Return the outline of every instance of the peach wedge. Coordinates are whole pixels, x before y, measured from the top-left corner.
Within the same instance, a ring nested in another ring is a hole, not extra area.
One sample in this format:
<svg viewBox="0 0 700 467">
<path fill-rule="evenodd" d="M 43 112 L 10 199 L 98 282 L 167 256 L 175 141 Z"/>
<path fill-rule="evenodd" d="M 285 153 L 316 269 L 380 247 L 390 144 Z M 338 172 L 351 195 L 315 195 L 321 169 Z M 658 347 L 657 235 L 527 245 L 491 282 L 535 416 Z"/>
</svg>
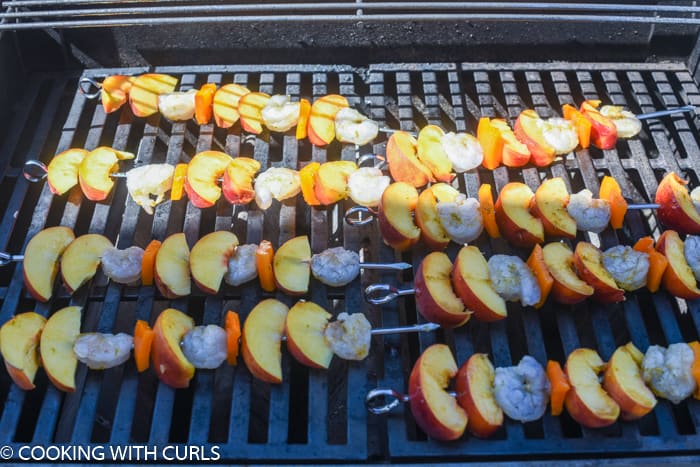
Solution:
<svg viewBox="0 0 700 467">
<path fill-rule="evenodd" d="M 192 278 L 197 286 L 203 291 L 210 294 L 215 294 L 219 291 L 222 279 L 228 270 L 228 261 L 239 242 L 236 235 L 228 231 L 217 231 L 208 234 L 200 238 L 192 248 L 189 257 L 189 261 Z"/>
<path fill-rule="evenodd" d="M 249 93 L 249 89 L 238 84 L 231 83 L 222 86 L 215 93 L 213 101 L 213 113 L 216 125 L 221 128 L 228 128 L 232 126 L 239 120 L 240 116 L 238 108 L 241 97 Z"/>
<path fill-rule="evenodd" d="M 218 151 L 206 151 L 198 153 L 194 156 L 188 165 L 185 183 L 185 189 L 192 205 L 198 208 L 207 208 L 213 206 L 220 197 L 222 191 L 218 184 L 218 180 L 223 176 L 228 166 L 234 160 L 228 154 Z"/>
<path fill-rule="evenodd" d="M 191 362 L 187 360 L 181 348 L 180 344 L 186 333 L 193 329 L 194 325 L 193 319 L 182 312 L 171 307 L 162 311 L 157 318 L 153 328 L 154 336 L 151 351 L 151 360 L 152 367 L 161 381 L 172 388 L 187 388 L 194 375 L 195 369 Z"/>
<path fill-rule="evenodd" d="M 115 183 L 110 175 L 119 169 L 118 162 L 121 160 L 127 160 L 135 158 L 134 154 L 117 150 L 107 147 L 98 147 L 87 154 L 81 162 L 78 172 L 78 178 L 82 191 L 86 198 L 92 201 L 102 201 L 108 197 Z"/>
<path fill-rule="evenodd" d="M 457 374 L 458 369 L 449 347 L 443 344 L 434 344 L 426 349 L 414 365 L 409 378 L 409 391 L 411 412 L 420 428 L 430 437 L 442 441 L 455 440 L 462 436 L 466 428 L 468 420 L 467 413 L 457 403 L 456 399 L 445 391 L 453 377 Z"/>
<path fill-rule="evenodd" d="M 163 74 L 143 74 L 133 79 L 129 92 L 129 101 L 133 114 L 138 117 L 147 117 L 158 112 L 158 97 L 160 94 L 171 93 L 174 91 L 178 81 L 175 77 Z"/>
<path fill-rule="evenodd" d="M 275 280 L 278 287 L 286 293 L 292 295 L 303 295 L 307 293 L 309 285 L 311 272 L 310 266 L 311 252 L 309 241 L 307 236 L 300 236 L 286 241 L 279 249 L 274 256 L 273 263 L 273 268 Z"/>
<path fill-rule="evenodd" d="M 156 285 L 161 294 L 166 298 L 173 299 L 188 295 L 191 291 L 190 268 L 190 251 L 184 233 L 175 233 L 166 238 L 162 243 L 156 254 L 156 258 L 154 268 L 154 277 Z"/>
<path fill-rule="evenodd" d="M 457 327 L 464 324 L 470 319 L 472 312 L 465 309 L 465 305 L 452 289 L 451 275 L 453 266 L 446 254 L 441 252 L 433 252 L 426 256 L 417 270 L 414 283 L 416 304 L 419 311 L 426 320 L 437 323 L 444 327 Z"/>
<path fill-rule="evenodd" d="M 269 383 L 278 384 L 282 383 L 281 350 L 281 342 L 284 335 L 286 321 L 289 310 L 282 302 L 274 299 L 267 299 L 262 301 L 252 309 L 244 323 L 242 335 L 242 355 L 248 369 L 256 378 Z"/>
<path fill-rule="evenodd" d="M 59 269 L 59 260 L 64 251 L 75 238 L 73 231 L 69 228 L 60 226 L 47 228 L 41 231 L 29 241 L 25 250 L 23 263 L 24 283 L 29 292 L 37 301 L 44 302 L 49 300 L 52 295 L 55 277 Z"/>
<path fill-rule="evenodd" d="M 40 336 L 46 322 L 44 317 L 34 312 L 27 312 L 16 315 L 0 328 L 0 350 L 8 373 L 17 386 L 25 390 L 35 389 L 34 378 L 40 365 L 39 346 Z"/>
<path fill-rule="evenodd" d="M 69 293 L 73 293 L 86 282 L 93 278 L 96 273 L 101 261 L 102 256 L 107 249 L 113 246 L 112 242 L 103 235 L 95 234 L 86 234 L 75 239 L 65 250 L 61 258 L 61 263 L 60 268 L 64 284 Z"/>
<path fill-rule="evenodd" d="M 80 334 L 81 318 L 81 308 L 77 306 L 69 306 L 55 312 L 45 323 L 40 339 L 40 352 L 42 364 L 50 380 L 58 389 L 68 392 L 75 392 L 75 375 L 78 362 L 73 349 L 74 344 Z"/>
<path fill-rule="evenodd" d="M 54 156 L 47 168 L 47 182 L 52 193 L 60 196 L 67 192 L 78 184 L 78 178 L 79 168 L 84 158 L 85 158 L 89 152 L 83 149 L 73 148 L 62 152 Z"/>
<path fill-rule="evenodd" d="M 324 332 L 332 315 L 314 302 L 298 301 L 289 311 L 286 320 L 285 331 L 287 338 L 287 348 L 294 358 L 301 363 L 314 368 L 328 369 L 334 354 L 332 349 L 326 340 Z"/>
<path fill-rule="evenodd" d="M 405 251 L 418 242 L 421 231 L 414 221 L 413 216 L 418 200 L 418 193 L 414 187 L 404 182 L 396 182 L 388 186 L 382 195 L 379 206 L 378 221 L 381 233 L 385 243 L 396 250 Z"/>
<path fill-rule="evenodd" d="M 565 371 L 571 385 L 571 390 L 566 394 L 565 405 L 572 418 L 582 425 L 589 428 L 598 428 L 611 425 L 616 421 L 620 413 L 620 407 L 601 386 L 597 375 L 604 370 L 605 364 L 595 350 L 584 348 L 580 348 L 573 351 L 568 357 Z"/>
</svg>

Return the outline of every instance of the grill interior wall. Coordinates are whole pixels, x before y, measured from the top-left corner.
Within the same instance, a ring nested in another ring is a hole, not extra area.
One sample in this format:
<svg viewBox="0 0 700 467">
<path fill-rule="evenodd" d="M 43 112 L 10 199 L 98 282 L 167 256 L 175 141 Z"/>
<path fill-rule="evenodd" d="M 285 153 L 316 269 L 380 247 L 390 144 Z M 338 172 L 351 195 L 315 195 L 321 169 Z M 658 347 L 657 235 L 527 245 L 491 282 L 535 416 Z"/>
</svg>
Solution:
<svg viewBox="0 0 700 467">
<path fill-rule="evenodd" d="M 651 295 L 641 290 L 613 308 L 588 302 L 571 308 L 549 304 L 539 311 L 509 305 L 509 319 L 493 324 L 472 322 L 456 331 L 375 338 L 369 359 L 360 363 L 334 362 L 329 372 L 311 371 L 284 354 L 284 384 L 272 387 L 252 379 L 244 366 L 197 372 L 190 389 L 175 391 L 160 383 L 151 372 L 137 374 L 133 362 L 106 372 L 89 372 L 81 365 L 76 394 L 63 395 L 40 373 L 37 389 L 26 393 L 12 385 L 5 371 L 0 375 L 0 443 L 152 443 L 220 444 L 225 460 L 299 459 L 476 458 L 483 456 L 624 455 L 697 451 L 700 408 L 694 399 L 676 406 L 661 400 L 653 413 L 636 423 L 618 423 L 605 430 L 582 429 L 566 415 L 522 425 L 508 420 L 492 440 L 469 438 L 450 444 L 427 441 L 404 408 L 386 418 L 367 416 L 362 402 L 367 389 L 379 386 L 405 390 L 411 366 L 423 349 L 435 342 L 448 342 L 460 363 L 474 352 L 488 352 L 496 366 L 508 366 L 526 354 L 562 362 L 570 351 L 581 346 L 596 348 L 606 360 L 617 346 L 632 340 L 640 347 L 698 339 L 700 328 L 699 304 L 675 300 L 664 292 Z M 360 228 L 343 226 L 342 213 L 350 202 L 327 209 L 309 209 L 300 197 L 262 212 L 253 207 L 232 207 L 222 200 L 212 209 L 197 210 L 185 201 L 161 204 L 153 217 L 145 215 L 127 196 L 125 184 L 118 182 L 107 203 L 85 201 L 77 188 L 66 197 L 52 197 L 47 186 L 29 184 L 21 175 L 22 162 L 33 157 L 46 161 L 68 147 L 93 148 L 104 144 L 136 152 L 140 162 L 186 162 L 197 152 L 208 149 L 224 150 L 232 155 L 255 156 L 264 166 L 302 167 L 307 161 L 355 160 L 356 148 L 335 143 L 324 149 L 297 142 L 293 135 L 242 136 L 238 125 L 230 131 L 187 123 L 172 124 L 159 117 L 135 119 L 127 108 L 107 117 L 99 104 L 76 93 L 77 76 L 69 74 L 32 74 L 16 107 L 15 117 L 0 150 L 0 197 L 8 201 L 0 209 L 0 251 L 20 252 L 27 239 L 46 226 L 69 225 L 78 233 L 104 233 L 121 248 L 184 231 L 190 244 L 209 231 L 231 228 L 245 243 L 269 239 L 276 247 L 293 236 L 308 234 L 314 253 L 338 245 L 362 250 L 367 261 L 408 261 L 417 267 L 426 251 L 398 254 L 381 243 L 376 224 Z M 379 65 L 364 69 L 341 66 L 264 66 L 161 68 L 156 71 L 178 75 L 183 91 L 207 82 L 244 84 L 254 90 L 310 98 L 338 92 L 384 125 L 411 131 L 433 122 L 448 131 L 474 131 L 480 116 L 515 118 L 523 108 L 535 108 L 542 116 L 558 115 L 561 105 L 597 97 L 640 113 L 689 103 L 700 106 L 700 93 L 690 71 L 682 64 L 568 64 L 445 64 Z M 652 202 L 658 181 L 670 169 L 699 184 L 700 136 L 696 119 L 682 116 L 646 123 L 639 138 L 619 143 L 614 151 L 582 150 L 548 168 L 479 170 L 457 178 L 460 190 L 474 197 L 481 183 L 492 183 L 498 191 L 509 181 L 523 181 L 535 189 L 544 178 L 563 176 L 571 192 L 587 187 L 596 194 L 601 175 L 611 174 L 621 183 L 624 196 L 634 202 Z M 169 302 L 147 287 L 131 288 L 109 283 L 101 276 L 70 298 L 62 289 L 49 304 L 35 304 L 23 290 L 21 267 L 9 266 L 0 270 L 0 317 L 3 322 L 12 314 L 33 309 L 45 315 L 69 303 L 84 305 L 83 331 L 130 332 L 136 319 L 152 320 L 164 307 L 173 306 L 191 313 L 197 323 L 220 323 L 227 308 L 240 311 L 243 318 L 264 295 L 257 286 L 223 287 L 223 293 L 214 297 L 195 292 L 191 297 Z M 332 311 L 365 312 L 375 327 L 411 324 L 421 320 L 412 298 L 384 308 L 367 306 L 361 299 L 361 288 L 373 282 L 411 283 L 413 275 L 368 272 L 344 289 L 332 289 L 313 280 L 309 298 Z M 658 231 L 653 212 L 629 212 L 624 229 L 591 238 L 604 248 Z M 481 237 L 476 244 L 488 256 L 495 253 L 527 255 L 501 241 Z M 359 152 L 383 154 L 387 141 L 380 138 Z M 95 76 L 120 72 L 139 74 L 146 69 L 90 71 Z M 459 247 L 452 244 L 447 251 L 453 259 Z M 295 301 L 281 294 L 276 296 L 289 305 Z"/>
</svg>

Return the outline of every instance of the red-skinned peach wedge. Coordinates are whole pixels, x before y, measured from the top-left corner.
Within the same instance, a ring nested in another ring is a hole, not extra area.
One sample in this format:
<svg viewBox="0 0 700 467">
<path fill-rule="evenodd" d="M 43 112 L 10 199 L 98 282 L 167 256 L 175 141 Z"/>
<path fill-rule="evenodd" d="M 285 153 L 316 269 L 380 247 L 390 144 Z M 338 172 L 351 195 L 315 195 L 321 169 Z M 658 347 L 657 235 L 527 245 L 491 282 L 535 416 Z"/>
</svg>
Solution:
<svg viewBox="0 0 700 467">
<path fill-rule="evenodd" d="M 397 131 L 391 135 L 387 144 L 386 155 L 390 173 L 393 180 L 397 182 L 405 182 L 417 188 L 424 186 L 429 182 L 435 181 L 429 169 L 421 162 L 417 159 L 417 141 L 414 137 L 407 133 L 402 131 Z"/>
<path fill-rule="evenodd" d="M 451 280 L 452 264 L 446 254 L 439 252 L 433 252 L 426 256 L 416 272 L 414 283 L 416 304 L 419 311 L 426 320 L 437 323 L 444 327 L 452 328 L 463 325 L 470 319 L 472 312 L 465 309 L 463 302 L 453 291 Z"/>
<path fill-rule="evenodd" d="M 543 255 L 544 261 L 554 281 L 552 286 L 551 295 L 556 302 L 563 304 L 575 304 L 580 302 L 593 295 L 595 289 L 578 277 L 575 270 L 574 261 L 574 254 L 564 243 L 548 243 L 543 249 Z"/>
<path fill-rule="evenodd" d="M 541 167 L 549 166 L 553 162 L 556 155 L 556 149 L 549 144 L 544 136 L 541 125 L 538 125 L 538 120 L 541 120 L 540 116 L 532 109 L 528 109 L 521 112 L 516 121 L 514 128 L 514 132 L 519 141 L 526 145 L 531 154 L 531 158 L 534 164 Z"/>
<path fill-rule="evenodd" d="M 600 428 L 614 424 L 620 413 L 620 407 L 608 394 L 602 387 L 598 379 L 598 374 L 604 370 L 605 364 L 595 350 L 584 348 L 575 349 L 569 356 L 566 365 L 566 373 L 572 388 L 567 394 L 565 401 L 566 408 L 572 418 L 582 425 L 589 428 Z"/>
<path fill-rule="evenodd" d="M 594 288 L 593 298 L 601 303 L 614 303 L 623 301 L 625 299 L 624 290 L 619 288 L 611 275 L 605 268 L 602 261 L 602 252 L 595 246 L 587 242 L 579 242 L 576 246 L 574 254 L 574 264 L 579 276 L 588 284 Z"/>
<path fill-rule="evenodd" d="M 688 300 L 694 300 L 700 297 L 700 289 L 698 289 L 695 277 L 685 257 L 684 250 L 684 242 L 674 230 L 667 230 L 659 238 L 656 245 L 657 250 L 666 256 L 668 263 L 663 275 L 662 282 L 665 289 L 674 296 Z"/>
<path fill-rule="evenodd" d="M 611 357 L 604 374 L 603 386 L 610 396 L 620 407 L 622 420 L 632 420 L 640 418 L 649 413 L 655 406 L 657 402 L 656 397 L 643 381 L 640 368 L 644 355 L 630 342 L 624 346 L 618 347 Z"/>
<path fill-rule="evenodd" d="M 577 228 L 576 221 L 568 214 L 567 207 L 569 200 L 569 194 L 563 179 L 558 177 L 545 180 L 537 189 L 531 205 L 531 213 L 542 221 L 545 233 L 550 236 L 563 237 L 572 239 L 576 237 Z"/>
<path fill-rule="evenodd" d="M 696 235 L 700 234 L 700 213 L 697 209 L 689 194 L 687 186 L 688 182 L 682 179 L 672 171 L 664 177 L 658 187 L 656 192 L 655 201 L 660 205 L 656 212 L 658 217 L 666 228 L 675 230 L 682 233 Z"/>
<path fill-rule="evenodd" d="M 381 233 L 385 243 L 398 251 L 406 251 L 419 241 L 421 232 L 414 221 L 413 214 L 416 208 L 419 195 L 415 188 L 408 183 L 398 182 L 392 184 L 383 192 L 378 209 L 378 221 Z"/>
<path fill-rule="evenodd" d="M 503 412 L 496 402 L 493 390 L 495 371 L 486 354 L 477 353 L 471 356 L 467 361 L 458 371 L 455 382 L 455 388 L 459 405 L 465 410 L 468 416 L 467 430 L 474 435 L 481 438 L 488 438 L 503 425 Z"/>
<path fill-rule="evenodd" d="M 518 182 L 510 182 L 504 186 L 500 193 L 495 206 L 496 218 L 501 234 L 511 243 L 515 246 L 528 248 L 544 241 L 544 230 L 541 220 L 533 216 L 529 211 L 534 195 L 531 189 L 525 184 Z"/>
<path fill-rule="evenodd" d="M 443 344 L 435 344 L 424 351 L 412 369 L 409 380 L 409 391 L 411 411 L 416 422 L 427 435 L 437 440 L 446 441 L 457 439 L 462 436 L 467 425 L 468 419 L 466 412 L 458 405 L 456 400 L 445 391 L 450 381 L 457 373 L 457 366 L 449 348 Z"/>
<path fill-rule="evenodd" d="M 507 309 L 505 301 L 494 289 L 489 275 L 488 264 L 480 250 L 473 246 L 465 246 L 459 251 L 452 273 L 452 281 L 455 291 L 468 309 L 472 310 L 476 319 L 488 322 L 504 319 L 507 315 Z"/>
<path fill-rule="evenodd" d="M 193 319 L 182 312 L 171 307 L 162 311 L 156 320 L 153 328 L 154 334 L 151 350 L 152 367 L 161 381 L 172 388 L 186 388 L 194 375 L 195 368 L 187 359 L 182 351 L 180 344 L 185 334 L 195 327 Z"/>
</svg>

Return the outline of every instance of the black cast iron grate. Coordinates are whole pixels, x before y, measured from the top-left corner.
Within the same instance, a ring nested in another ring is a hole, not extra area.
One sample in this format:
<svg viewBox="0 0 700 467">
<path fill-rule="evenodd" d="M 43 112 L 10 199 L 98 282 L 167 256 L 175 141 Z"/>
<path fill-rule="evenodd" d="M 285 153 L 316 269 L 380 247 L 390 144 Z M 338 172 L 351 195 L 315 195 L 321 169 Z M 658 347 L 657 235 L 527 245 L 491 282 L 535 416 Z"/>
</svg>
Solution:
<svg viewBox="0 0 700 467">
<path fill-rule="evenodd" d="M 36 390 L 25 393 L 12 385 L 5 371 L 0 376 L 0 444 L 47 443 L 71 444 L 112 443 L 218 445 L 224 460 L 245 461 L 286 460 L 432 460 L 534 459 L 581 456 L 698 455 L 700 406 L 694 399 L 675 406 L 662 400 L 653 413 L 636 423 L 619 423 L 605 430 L 583 430 L 566 415 L 522 425 L 508 421 L 492 440 L 480 440 L 467 436 L 454 443 L 427 441 L 404 408 L 386 417 L 367 417 L 362 400 L 368 389 L 379 386 L 404 390 L 412 364 L 424 348 L 437 340 L 450 344 L 461 364 L 473 351 L 487 352 L 498 366 L 510 365 L 527 352 L 543 362 L 550 358 L 563 362 L 568 353 L 581 345 L 596 348 L 606 360 L 617 346 L 632 339 L 639 347 L 698 339 L 700 328 L 698 304 L 678 301 L 664 293 L 637 292 L 621 305 L 605 308 L 588 302 L 576 307 L 547 306 L 538 312 L 511 307 L 507 321 L 489 325 L 473 322 L 460 329 L 419 336 L 386 336 L 375 339 L 369 359 L 358 364 L 335 360 L 329 372 L 311 371 L 284 355 L 284 384 L 272 387 L 252 379 L 245 366 L 198 372 L 189 389 L 175 391 L 159 383 L 152 373 L 138 374 L 132 362 L 101 373 L 79 368 L 77 393 L 66 395 L 55 389 L 41 372 Z M 255 156 L 264 166 L 303 167 L 307 162 L 356 158 L 356 148 L 332 144 L 326 149 L 315 148 L 288 135 L 245 136 L 237 125 L 229 131 L 190 123 L 172 124 L 158 117 L 135 119 L 127 108 L 107 117 L 99 105 L 76 92 L 78 75 L 36 75 L 29 80 L 16 109 L 14 123 L 0 149 L 1 250 L 20 252 L 29 237 L 48 225 L 69 225 L 78 233 L 104 233 L 121 247 L 141 245 L 183 230 L 191 243 L 209 231 L 231 228 L 246 243 L 268 238 L 276 246 L 296 235 L 309 234 L 314 252 L 336 245 L 361 249 L 368 260 L 392 261 L 398 255 L 382 244 L 376 225 L 349 228 L 342 225 L 342 211 L 351 204 L 321 210 L 308 208 L 300 198 L 266 211 L 220 203 L 202 212 L 183 201 L 160 205 L 153 217 L 145 215 L 127 196 L 125 185 L 119 183 L 107 203 L 85 201 L 77 188 L 66 197 L 53 197 L 46 186 L 28 184 L 19 172 L 24 160 L 36 157 L 45 161 L 66 148 L 108 145 L 136 152 L 139 162 L 185 162 L 198 151 L 213 148 L 235 155 Z M 335 91 L 388 127 L 415 130 L 430 122 L 449 130 L 473 130 L 480 115 L 514 118 L 522 108 L 533 107 L 546 117 L 559 112 L 560 105 L 597 97 L 641 112 L 688 103 L 700 106 L 700 92 L 684 64 L 428 64 L 378 65 L 363 69 L 340 66 L 241 66 L 160 68 L 155 71 L 178 75 L 183 90 L 209 82 L 247 84 L 251 89 L 311 98 Z M 587 187 L 596 192 L 602 174 L 615 175 L 627 198 L 639 203 L 652 200 L 659 179 L 671 169 L 699 184 L 700 136 L 696 118 L 682 116 L 646 124 L 640 137 L 609 151 L 580 151 L 546 169 L 478 171 L 458 178 L 459 189 L 474 197 L 480 183 L 492 183 L 499 189 L 510 180 L 522 180 L 535 188 L 545 177 L 562 176 L 573 191 Z M 109 283 L 101 276 L 71 298 L 61 290 L 49 304 L 35 304 L 22 288 L 22 269 L 19 265 L 0 270 L 0 323 L 16 313 L 33 309 L 46 315 L 70 303 L 84 306 L 83 330 L 131 332 L 136 319 L 152 320 L 164 307 L 173 306 L 191 313 L 197 323 L 222 323 L 224 311 L 236 308 L 244 317 L 264 295 L 257 286 L 227 287 L 216 298 L 198 293 L 170 303 L 149 287 L 129 288 Z M 365 311 L 375 327 L 408 324 L 421 320 L 411 299 L 381 309 L 367 306 L 361 299 L 361 287 L 376 281 L 411 282 L 412 274 L 390 275 L 372 272 L 342 289 L 332 289 L 314 281 L 308 297 L 335 313 Z M 638 237 L 659 231 L 652 212 L 632 212 L 623 230 L 589 238 L 606 248 L 616 243 L 632 244 Z M 484 237 L 477 244 L 484 252 L 527 253 Z M 85 75 L 96 77 L 117 73 L 139 74 L 145 69 L 92 70 Z M 358 151 L 383 153 L 387 141 L 382 138 Z M 426 252 L 419 248 L 402 257 L 417 266 Z M 452 245 L 447 252 L 454 258 L 458 246 Z"/>
</svg>

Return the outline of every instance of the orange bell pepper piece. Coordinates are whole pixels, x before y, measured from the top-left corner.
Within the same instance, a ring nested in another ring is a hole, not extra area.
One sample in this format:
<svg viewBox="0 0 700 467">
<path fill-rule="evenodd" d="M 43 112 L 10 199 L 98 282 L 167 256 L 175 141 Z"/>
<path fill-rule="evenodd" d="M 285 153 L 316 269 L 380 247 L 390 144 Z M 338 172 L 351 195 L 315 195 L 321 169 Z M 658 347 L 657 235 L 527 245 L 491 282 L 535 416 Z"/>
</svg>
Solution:
<svg viewBox="0 0 700 467">
<path fill-rule="evenodd" d="M 542 247 L 539 244 L 534 246 L 533 250 L 527 261 L 527 264 L 533 272 L 541 290 L 541 297 L 539 302 L 533 306 L 537 309 L 542 307 L 551 291 L 554 280 L 545 263 L 544 260 Z"/>
<path fill-rule="evenodd" d="M 262 289 L 267 292 L 271 292 L 275 291 L 276 287 L 273 268 L 274 250 L 271 243 L 267 240 L 263 240 L 256 250 L 256 263 L 260 284 Z"/>
<path fill-rule="evenodd" d="M 188 164 L 181 163 L 176 165 L 173 176 L 173 181 L 171 189 L 171 201 L 177 201 L 183 198 L 184 191 L 184 185 L 187 172 Z"/>
<path fill-rule="evenodd" d="M 216 92 L 216 84 L 212 83 L 207 83 L 200 88 L 195 95 L 195 117 L 198 124 L 203 125 L 208 124 L 211 120 L 213 112 L 213 106 L 214 96 Z"/>
<path fill-rule="evenodd" d="M 551 412 L 553 416 L 557 416 L 562 413 L 566 396 L 571 388 L 571 386 L 566 375 L 557 361 L 549 360 L 546 367 L 546 372 L 551 385 L 551 394 L 550 398 L 551 408 Z"/>
<path fill-rule="evenodd" d="M 496 222 L 494 202 L 490 184 L 482 184 L 479 189 L 478 194 L 479 203 L 485 229 L 491 238 L 500 238 L 500 231 Z"/>
<path fill-rule="evenodd" d="M 483 160 L 482 165 L 487 169 L 492 170 L 500 166 L 502 161 L 503 141 L 500 131 L 492 125 L 488 117 L 482 117 L 479 121 L 477 129 L 477 137 L 483 149 Z"/>
<path fill-rule="evenodd" d="M 613 177 L 608 176 L 604 176 L 601 183 L 599 195 L 601 199 L 606 199 L 610 203 L 611 209 L 611 217 L 610 224 L 615 229 L 621 229 L 623 224 L 628 205 L 622 194 L 620 186 Z"/>
<path fill-rule="evenodd" d="M 300 170 L 299 174 L 300 178 L 302 194 L 305 201 L 309 206 L 317 206 L 321 204 L 315 194 L 315 178 L 321 164 L 317 162 L 311 162 Z"/>
<path fill-rule="evenodd" d="M 142 259 L 142 271 L 141 276 L 142 284 L 148 286 L 153 285 L 154 281 L 155 260 L 158 251 L 161 245 L 161 242 L 157 240 L 152 240 L 145 249 Z"/>
<path fill-rule="evenodd" d="M 646 236 L 641 238 L 634 244 L 633 249 L 640 252 L 648 252 L 654 250 L 654 239 L 650 236 Z"/>
<path fill-rule="evenodd" d="M 297 123 L 296 132 L 296 139 L 299 140 L 307 138 L 307 126 L 311 110 L 311 104 L 309 100 L 305 99 L 300 99 L 300 105 L 299 118 Z"/>
<path fill-rule="evenodd" d="M 227 336 L 227 361 L 229 365 L 237 365 L 237 359 L 239 352 L 239 342 L 241 335 L 241 329 L 239 315 L 235 311 L 228 310 L 225 319 L 225 329 Z"/>
<path fill-rule="evenodd" d="M 654 242 L 652 237 L 648 236 L 639 239 L 633 247 L 634 250 L 647 253 L 649 256 L 649 269 L 647 279 L 647 287 L 650 292 L 654 293 L 659 290 L 665 270 L 668 265 L 668 259 L 662 254 L 654 249 Z"/>
<path fill-rule="evenodd" d="M 154 332 L 146 321 L 141 320 L 137 320 L 134 331 L 134 339 L 133 343 L 134 347 L 134 358 L 138 372 L 142 372 L 149 368 L 150 362 L 150 356 L 152 344 L 155 335 Z"/>
</svg>

